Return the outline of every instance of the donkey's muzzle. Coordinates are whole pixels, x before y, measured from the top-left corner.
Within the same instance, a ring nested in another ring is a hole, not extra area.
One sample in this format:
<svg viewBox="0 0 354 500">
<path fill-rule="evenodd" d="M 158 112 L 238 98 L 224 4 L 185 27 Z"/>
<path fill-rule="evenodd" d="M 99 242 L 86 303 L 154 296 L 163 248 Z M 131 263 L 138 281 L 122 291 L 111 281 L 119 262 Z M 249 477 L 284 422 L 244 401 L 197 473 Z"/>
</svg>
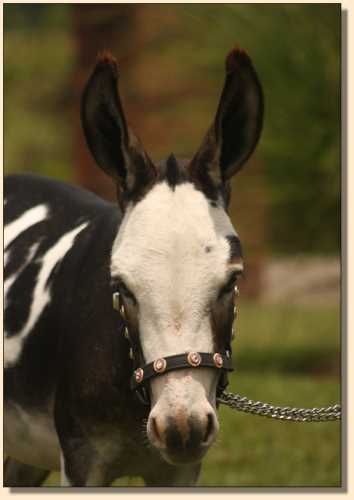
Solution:
<svg viewBox="0 0 354 500">
<path fill-rule="evenodd" d="M 161 451 L 168 462 L 175 464 L 182 464 L 199 462 L 202 458 L 211 444 L 214 440 L 218 430 L 218 424 L 215 415 L 211 412 L 204 415 L 193 415 L 188 416 L 184 414 L 173 417 L 170 416 L 165 418 L 159 415 L 151 416 L 150 429 L 150 433 L 154 445 Z"/>
</svg>

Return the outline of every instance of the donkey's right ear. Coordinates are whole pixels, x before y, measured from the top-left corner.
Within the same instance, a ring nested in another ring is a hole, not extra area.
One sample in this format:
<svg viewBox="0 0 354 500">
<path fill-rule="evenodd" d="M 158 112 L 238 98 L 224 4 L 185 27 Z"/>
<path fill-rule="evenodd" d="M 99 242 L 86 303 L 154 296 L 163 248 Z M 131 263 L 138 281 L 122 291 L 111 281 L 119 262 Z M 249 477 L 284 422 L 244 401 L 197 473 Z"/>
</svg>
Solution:
<svg viewBox="0 0 354 500">
<path fill-rule="evenodd" d="M 128 193 L 133 191 L 137 197 L 140 189 L 146 190 L 147 185 L 151 184 L 156 175 L 156 169 L 144 150 L 140 142 L 132 132 L 128 129 L 118 92 L 118 69 L 116 61 L 110 54 L 104 53 L 98 57 L 95 68 L 84 89 L 81 102 L 81 121 L 87 143 L 91 153 L 99 166 L 117 182 L 120 192 Z"/>
<path fill-rule="evenodd" d="M 261 133 L 263 118 L 263 94 L 260 82 L 248 55 L 242 49 L 234 49 L 229 54 L 226 60 L 226 77 L 218 108 L 213 124 L 207 133 L 199 150 L 193 159 L 190 166 L 193 177 L 199 180 L 202 185 L 207 174 L 217 183 L 227 181 L 240 170 L 255 148 Z"/>
</svg>

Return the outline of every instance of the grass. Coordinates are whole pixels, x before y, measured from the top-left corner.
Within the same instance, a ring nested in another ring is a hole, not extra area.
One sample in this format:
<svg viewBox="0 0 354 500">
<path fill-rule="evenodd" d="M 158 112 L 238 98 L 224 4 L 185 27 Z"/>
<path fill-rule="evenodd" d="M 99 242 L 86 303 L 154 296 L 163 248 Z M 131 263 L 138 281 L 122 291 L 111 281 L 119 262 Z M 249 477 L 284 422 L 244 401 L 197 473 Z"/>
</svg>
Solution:
<svg viewBox="0 0 354 500">
<path fill-rule="evenodd" d="M 325 406 L 340 401 L 339 359 L 340 355 L 339 310 L 335 307 L 253 305 L 249 303 L 240 304 L 240 314 L 237 322 L 238 332 L 234 345 L 234 355 L 236 370 L 230 378 L 229 390 L 251 398 L 279 405 L 302 407 Z M 219 412 L 220 432 L 216 444 L 212 447 L 203 463 L 199 486 L 268 487 L 272 486 L 305 487 L 339 487 L 341 483 L 340 452 L 340 426 L 339 422 L 319 423 L 303 423 L 281 422 L 244 414 L 221 405 Z M 140 478 L 120 478 L 112 486 L 143 486 Z M 45 485 L 57 485 L 59 480 L 58 473 L 53 473 Z"/>
<path fill-rule="evenodd" d="M 239 372 L 250 371 L 293 373 L 330 374 L 339 376 L 340 346 L 340 327 L 339 310 L 338 306 L 270 305 L 261 305 L 247 302 L 240 304 L 236 326 L 238 334 L 234 343 L 234 356 Z"/>
</svg>

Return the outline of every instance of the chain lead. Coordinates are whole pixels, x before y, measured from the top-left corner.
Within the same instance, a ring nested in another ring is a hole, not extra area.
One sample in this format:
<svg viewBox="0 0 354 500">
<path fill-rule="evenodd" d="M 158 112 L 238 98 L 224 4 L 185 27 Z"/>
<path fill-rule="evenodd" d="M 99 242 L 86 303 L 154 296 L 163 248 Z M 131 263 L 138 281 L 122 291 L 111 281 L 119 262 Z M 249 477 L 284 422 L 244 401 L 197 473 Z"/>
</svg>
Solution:
<svg viewBox="0 0 354 500">
<path fill-rule="evenodd" d="M 270 418 L 289 421 L 302 422 L 319 422 L 341 420 L 341 406 L 338 404 L 331 406 L 319 408 L 301 408 L 281 407 L 258 401 L 256 402 L 240 395 L 224 392 L 218 397 L 219 403 L 226 405 L 235 410 L 260 416 L 264 416 Z"/>
</svg>

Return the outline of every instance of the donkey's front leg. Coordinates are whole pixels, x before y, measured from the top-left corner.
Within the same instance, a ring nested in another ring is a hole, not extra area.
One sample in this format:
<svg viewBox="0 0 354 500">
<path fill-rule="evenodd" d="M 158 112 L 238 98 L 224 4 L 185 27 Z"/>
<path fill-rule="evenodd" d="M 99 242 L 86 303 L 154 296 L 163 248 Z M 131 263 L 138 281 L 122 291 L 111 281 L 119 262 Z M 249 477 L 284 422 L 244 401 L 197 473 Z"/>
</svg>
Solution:
<svg viewBox="0 0 354 500">
<path fill-rule="evenodd" d="M 50 472 L 47 470 L 42 469 L 19 462 L 11 457 L 6 457 L 4 465 L 4 478 L 3 482 L 5 487 L 36 487 L 41 485 L 49 474 Z"/>
<path fill-rule="evenodd" d="M 73 486 L 77 487 L 92 486 L 109 486 L 118 474 L 116 468 L 112 467 L 112 464 L 116 465 L 112 453 L 108 453 L 104 456 L 99 451 L 94 432 L 89 432 L 87 426 L 83 420 L 77 415 L 70 404 L 66 404 L 61 399 L 60 404 L 57 402 L 55 408 L 55 423 L 61 447 L 61 486 Z"/>
<path fill-rule="evenodd" d="M 70 486 L 74 487 L 95 487 L 110 486 L 116 475 L 111 467 L 106 463 L 96 457 L 87 457 L 83 447 L 80 447 L 75 454 L 69 454 L 65 457 L 64 453 L 61 454 L 61 486 L 66 487 Z"/>
<path fill-rule="evenodd" d="M 96 487 L 109 486 L 119 474 L 119 461 L 115 452 L 112 448 L 105 447 L 101 436 L 98 436 L 93 433 L 85 436 L 81 433 L 79 425 L 75 428 L 72 428 L 72 432 L 70 436 L 64 436 L 64 432 L 59 430 L 59 436 L 61 447 L 61 486 L 90 487 Z M 116 441 L 114 435 L 111 435 L 112 441 Z"/>
<path fill-rule="evenodd" d="M 92 486 L 109 486 L 114 479 L 109 472 L 109 468 L 97 456 L 91 446 L 87 441 L 80 439 L 76 436 L 66 439 L 61 437 L 61 477 L 61 486 L 85 487 Z"/>
<path fill-rule="evenodd" d="M 66 435 L 64 429 L 59 429 L 59 436 L 61 447 L 61 486 L 90 487 L 96 487 L 109 486 L 119 474 L 119 461 L 116 456 L 111 450 L 107 450 L 107 453 L 102 453 L 102 444 L 99 437 L 93 434 L 85 435 L 81 432 L 80 426 L 76 423 L 76 426 L 71 428 L 71 435 Z M 115 441 L 113 435 L 111 440 Z"/>
</svg>

